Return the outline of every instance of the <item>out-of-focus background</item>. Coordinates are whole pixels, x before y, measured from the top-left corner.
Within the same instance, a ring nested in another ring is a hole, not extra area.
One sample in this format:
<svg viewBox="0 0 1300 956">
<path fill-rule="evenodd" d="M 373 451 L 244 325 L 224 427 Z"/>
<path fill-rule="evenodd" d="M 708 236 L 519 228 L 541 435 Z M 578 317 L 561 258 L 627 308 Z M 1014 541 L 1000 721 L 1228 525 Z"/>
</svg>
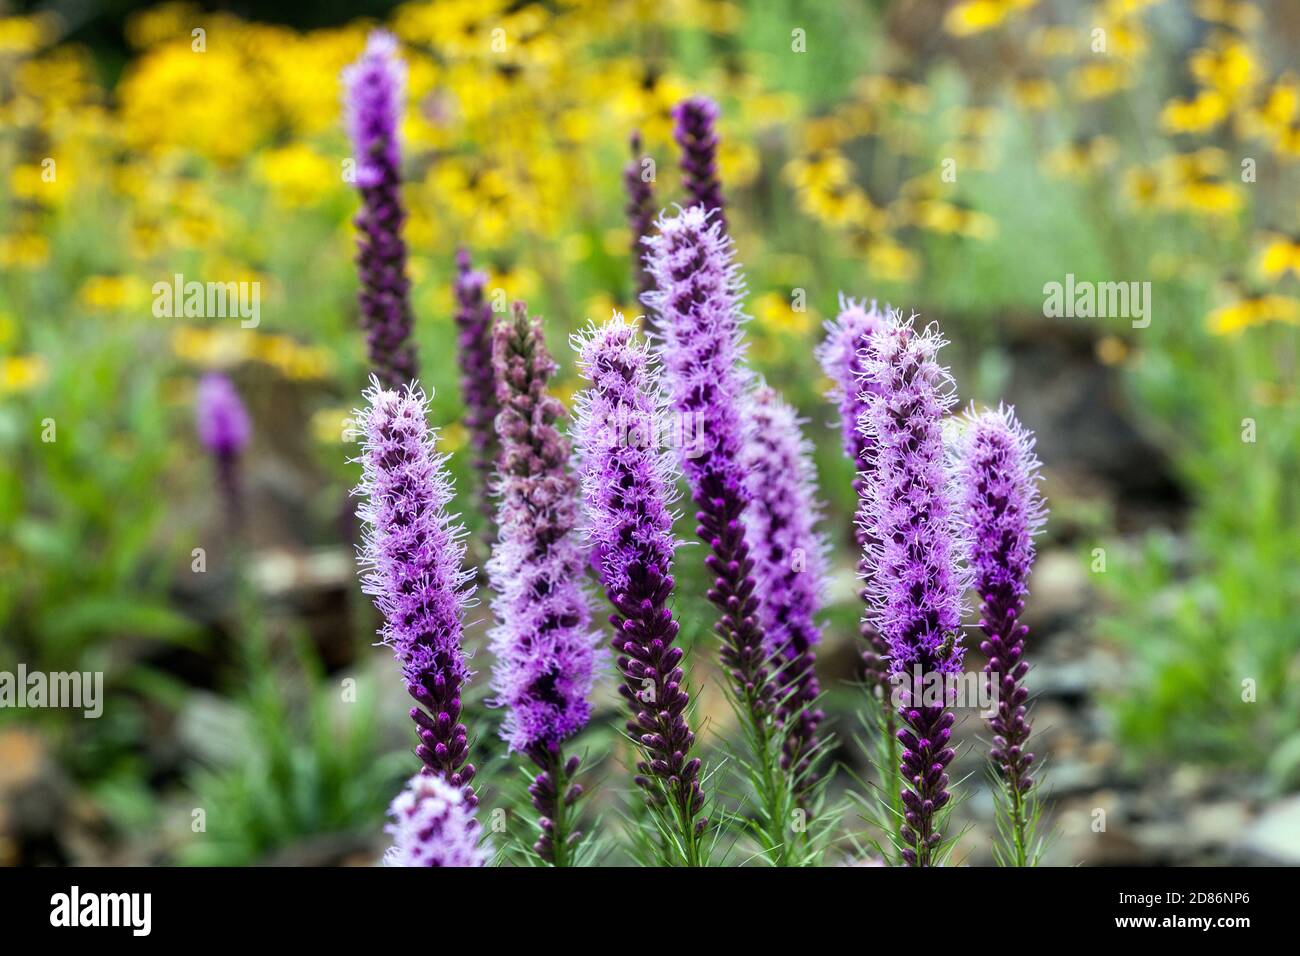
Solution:
<svg viewBox="0 0 1300 956">
<path fill-rule="evenodd" d="M 520 296 L 545 317 L 565 399 L 578 387 L 566 336 L 633 299 L 620 177 L 634 129 L 655 161 L 658 203 L 681 200 L 669 108 L 696 91 L 720 102 L 722 180 L 748 288 L 750 359 L 808 418 L 835 559 L 819 667 L 844 767 L 865 772 L 858 732 L 851 476 L 812 352 L 841 292 L 913 310 L 943 325 L 962 401 L 1011 402 L 1038 437 L 1051 511 L 1027 602 L 1039 737 L 1056 836 L 1046 860 L 1062 864 L 1300 863 L 1300 422 L 1296 377 L 1300 289 L 1300 6 L 1285 0 L 1027 0 L 507 2 L 232 4 L 239 14 L 182 3 L 143 8 L 95 1 L 12 6 L 0 22 L 0 669 L 103 672 L 103 715 L 0 707 L 0 863 L 373 863 L 383 846 L 383 809 L 415 764 L 405 698 L 389 651 L 371 646 L 377 617 L 355 581 L 350 415 L 366 376 L 353 266 L 355 191 L 344 181 L 339 76 L 378 23 L 397 33 L 409 71 L 404 168 L 417 346 L 446 450 L 465 451 L 449 287 L 456 245 L 466 244 L 503 302 Z M 192 421 L 195 383 L 206 369 L 227 370 L 250 406 L 255 438 L 241 462 L 249 520 L 233 535 Z M 679 552 L 680 610 L 709 748 L 732 720 L 716 683 L 698 546 Z M 152 287 L 178 274 L 201 281 L 260 282 L 260 322 L 154 316 Z M 495 737 L 499 713 L 482 705 L 490 661 L 482 650 L 470 702 L 485 808 L 514 807 L 519 776 Z M 1106 318 L 1045 316 L 1045 284 L 1149 281 L 1149 311 Z M 988 863 L 992 814 L 978 720 L 966 720 L 960 860 Z M 610 679 L 584 741 L 601 781 L 594 804 L 615 833 L 626 776 Z M 476 564 L 487 554 L 466 454 L 452 460 Z M 866 826 L 850 812 L 834 862 Z M 486 601 L 471 614 L 470 643 L 482 644 Z"/>
</svg>

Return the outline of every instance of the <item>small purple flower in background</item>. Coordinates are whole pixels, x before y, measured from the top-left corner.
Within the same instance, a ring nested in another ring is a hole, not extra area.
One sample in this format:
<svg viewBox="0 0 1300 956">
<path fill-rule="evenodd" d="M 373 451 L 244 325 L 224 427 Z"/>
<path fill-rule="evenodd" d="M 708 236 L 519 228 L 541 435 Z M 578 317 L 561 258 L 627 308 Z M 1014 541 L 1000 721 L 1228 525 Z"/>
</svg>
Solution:
<svg viewBox="0 0 1300 956">
<path fill-rule="evenodd" d="M 735 695 L 758 730 L 773 710 L 773 689 L 769 680 L 766 648 L 752 572 L 754 564 L 742 519 L 750 498 L 741 457 L 743 442 L 741 412 L 752 377 L 744 364 L 740 329 L 743 280 L 733 257 L 733 243 L 714 214 L 694 205 L 675 216 L 661 216 L 658 235 L 647 237 L 647 264 L 657 286 L 645 299 L 658 314 L 667 384 L 677 414 L 699 421 L 702 442 L 681 461 L 697 507 L 698 535 L 712 550 L 705 562 L 716 578 L 707 595 L 722 615 L 716 629 L 723 640 L 721 658 Z"/>
<path fill-rule="evenodd" d="M 886 328 L 873 334 L 863 368 L 878 390 L 867 394 L 867 408 L 860 424 L 873 443 L 874 467 L 867 478 L 864 512 L 874 574 L 869 582 L 877 624 L 889 646 L 891 673 L 911 679 L 916 667 L 922 675 L 960 673 L 964 650 L 960 647 L 962 599 L 967 580 L 957 560 L 963 548 L 953 507 L 942 432 L 944 418 L 954 402 L 952 377 L 935 359 L 944 342 L 934 325 L 920 332 L 893 312 Z M 927 866 L 937 861 L 942 841 L 937 816 L 950 801 L 946 768 L 956 754 L 948 745 L 955 716 L 947 705 L 919 702 L 905 689 L 899 714 L 904 726 L 897 733 L 904 748 L 899 767 L 906 785 L 903 790 L 902 858 L 910 865 Z"/>
<path fill-rule="evenodd" d="M 201 443 L 216 459 L 218 480 L 230 521 L 236 525 L 242 516 L 242 498 L 237 464 L 237 460 L 251 438 L 251 427 L 248 413 L 234 385 L 226 375 L 216 372 L 205 374 L 198 384 L 195 409 L 197 430 Z"/>
<path fill-rule="evenodd" d="M 674 137 L 681 150 L 680 164 L 688 206 L 701 205 L 705 211 L 717 210 L 717 220 L 725 232 L 726 221 L 717 162 L 718 137 L 716 131 L 719 109 L 711 99 L 703 96 L 695 96 L 682 101 L 673 108 Z"/>
<path fill-rule="evenodd" d="M 462 789 L 449 784 L 439 777 L 421 773 L 413 777 L 391 804 L 389 814 L 393 821 L 384 828 L 393 838 L 393 843 L 384 856 L 384 865 L 399 867 L 480 867 L 485 865 L 488 853 L 480 845 L 481 827 L 476 819 L 473 805 Z"/>
<path fill-rule="evenodd" d="M 387 387 L 395 387 L 413 379 L 417 373 L 415 350 L 410 341 L 412 319 L 406 263 L 406 247 L 401 235 L 405 215 L 400 196 L 400 153 L 399 127 L 404 106 L 405 68 L 397 54 L 397 40 L 385 31 L 371 33 L 364 54 L 343 72 L 345 115 L 356 164 L 356 184 L 362 195 L 362 207 L 355 220 L 358 232 L 359 305 L 373 371 Z"/>
<path fill-rule="evenodd" d="M 494 592 L 493 611 L 497 622 L 491 634 L 491 648 L 497 659 L 492 687 L 507 710 L 501 733 L 513 750 L 527 754 L 541 770 L 530 789 L 543 833 L 534 848 L 546 861 L 565 866 L 580 835 L 566 818 L 583 788 L 568 784 L 578 769 L 578 757 L 565 761 L 561 744 L 588 724 L 599 636 L 591 627 L 588 600 L 582 585 L 587 558 L 574 531 L 578 512 L 578 482 L 568 472 L 570 446 L 555 425 L 565 417 L 564 405 L 545 390 L 559 368 L 546 349 L 540 320 L 529 318 L 524 303 L 516 302 L 509 318 L 503 318 L 493 329 L 492 344 L 499 413 L 495 422 L 501 445 L 497 481 L 499 538 L 487 567 Z"/>
<path fill-rule="evenodd" d="M 446 510 L 454 495 L 445 456 L 436 452 L 436 435 L 427 422 L 428 399 L 415 382 L 399 390 L 387 389 L 374 380 L 364 395 L 369 407 L 353 413 L 364 437 L 361 484 L 353 492 L 363 498 L 356 511 L 366 530 L 360 557 L 364 591 L 372 596 L 385 621 L 380 633 L 401 664 L 407 690 L 420 706 L 410 710 L 420 741 L 417 751 L 428 772 L 442 775 L 451 785 L 465 787 L 471 804 L 475 800 L 469 788 L 475 768 L 468 764 L 467 728 L 461 722 L 461 689 L 470 674 L 461 644 L 463 611 L 471 596 L 473 572 L 464 570 L 464 530 Z"/>
<path fill-rule="evenodd" d="M 642 238 L 651 234 L 655 217 L 653 183 L 643 178 L 642 138 L 639 132 L 634 132 L 630 139 L 631 160 L 624 166 L 623 178 L 627 201 L 625 211 L 631 236 L 632 267 L 635 290 L 635 301 L 641 302 L 645 294 L 653 288 L 653 281 L 645 267 L 642 256 Z"/>
<path fill-rule="evenodd" d="M 610 322 L 574 339 L 581 372 L 592 385 L 576 398 L 575 444 L 578 452 L 588 534 L 600 553 L 600 577 L 615 613 L 609 618 L 616 632 L 612 641 L 623 682 L 619 689 L 633 711 L 627 733 L 644 748 L 636 779 L 653 807 L 670 803 L 684 862 L 699 863 L 699 839 L 708 821 L 696 818 L 706 801 L 700 786 L 700 759 L 688 756 L 695 740 L 684 715 L 690 699 L 683 686 L 682 649 L 674 645 L 679 628 L 668 606 L 674 585 L 671 569 L 676 548 L 671 503 L 676 474 L 671 454 L 619 431 L 618 421 L 648 434 L 663 405 L 649 351 L 619 313 Z"/>
<path fill-rule="evenodd" d="M 988 723 L 994 735 L 991 757 L 1003 781 L 1009 802 L 1012 850 L 1010 861 L 1024 867 L 1033 855 L 1028 834 L 1033 822 L 1026 817 L 1027 803 L 1033 784 L 1029 769 L 1035 757 L 1024 749 L 1031 732 L 1027 711 L 1028 689 L 1022 684 L 1030 666 L 1022 659 L 1027 628 L 1019 622 L 1035 552 L 1033 538 L 1045 522 L 1046 509 L 1038 487 L 1040 477 L 1033 436 L 1020 425 L 1010 408 L 976 414 L 973 409 L 967 415 L 956 456 L 962 511 L 969 535 L 969 562 L 981 603 L 981 625 L 986 637 L 980 649 L 989 659 L 983 671 L 998 683 L 997 711 Z"/>
<path fill-rule="evenodd" d="M 747 539 L 753 543 L 757 589 L 763 596 L 761 614 L 769 658 L 776 662 L 775 682 L 781 720 L 787 725 L 783 765 L 793 772 L 797 790 L 804 791 L 816 781 L 811 771 L 818 745 L 817 729 L 825 714 L 815 706 L 820 692 L 814 669 L 815 647 L 822 635 L 816 619 L 823 600 L 827 542 L 815 529 L 821 511 L 815 498 L 816 480 L 811 443 L 802 436 L 798 416 L 771 388 L 765 386 L 754 390 L 746 407 L 745 438 L 742 465 L 752 500 L 744 515 Z"/>
<path fill-rule="evenodd" d="M 816 356 L 832 386 L 828 396 L 838 408 L 845 455 L 855 464 L 853 487 L 858 496 L 859 508 L 865 503 L 865 483 L 873 466 L 871 437 L 857 426 L 867 408 L 866 394 L 878 390 L 865 378 L 863 356 L 868 349 L 871 335 L 886 325 L 886 316 L 872 303 L 871 307 L 840 295 L 840 313 L 833 322 L 828 322 L 826 338 L 816 351 Z M 868 614 L 862 618 L 860 632 L 865 645 L 863 658 L 868 686 L 879 689 L 883 701 L 887 737 L 893 737 L 893 713 L 890 705 L 888 646 Z M 859 574 L 864 583 L 860 598 L 868 604 L 870 600 L 869 582 L 872 570 L 868 557 L 872 543 L 866 517 L 860 512 L 855 523 L 855 536 L 862 558 L 859 564 Z"/>
<path fill-rule="evenodd" d="M 458 328 L 458 356 L 463 403 L 465 408 L 464 423 L 469 435 L 474 467 L 478 475 L 480 507 L 490 526 L 495 517 L 495 510 L 488 491 L 496 461 L 498 444 L 494 425 L 498 409 L 492 362 L 492 312 L 483 292 L 488 278 L 485 273 L 472 269 L 468 251 L 462 247 L 456 254 L 457 273 L 453 290 L 456 303 L 455 321 Z"/>
</svg>

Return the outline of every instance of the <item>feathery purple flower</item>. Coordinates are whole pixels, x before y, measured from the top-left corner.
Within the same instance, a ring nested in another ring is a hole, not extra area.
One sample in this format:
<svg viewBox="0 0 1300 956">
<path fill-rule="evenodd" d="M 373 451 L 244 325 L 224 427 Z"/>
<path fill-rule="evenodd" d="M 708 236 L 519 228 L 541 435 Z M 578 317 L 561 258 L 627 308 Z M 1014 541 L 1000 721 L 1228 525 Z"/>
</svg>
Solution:
<svg viewBox="0 0 1300 956">
<path fill-rule="evenodd" d="M 439 777 L 422 773 L 412 777 L 391 804 L 389 814 L 393 821 L 384 828 L 394 839 L 383 859 L 384 866 L 407 867 L 480 867 L 486 864 L 487 852 L 480 846 L 481 826 L 476 819 L 473 804 L 462 789 L 451 785 Z"/>
<path fill-rule="evenodd" d="M 383 383 L 393 388 L 416 377 L 416 355 L 410 339 L 412 320 L 406 264 L 406 247 L 401 235 L 405 215 L 400 196 L 400 151 L 399 128 L 404 104 L 405 68 L 397 54 L 397 40 L 385 31 L 372 32 L 363 55 L 343 72 L 345 115 L 356 164 L 356 184 L 362 195 L 362 206 L 354 221 L 358 229 L 359 306 L 371 364 Z"/>
<path fill-rule="evenodd" d="M 674 121 L 674 137 L 681 150 L 680 164 L 688 206 L 699 205 L 706 211 L 717 210 L 717 220 L 725 231 L 726 221 L 717 163 L 718 136 L 715 127 L 720 112 L 715 102 L 705 96 L 695 96 L 679 102 L 672 110 Z"/>
<path fill-rule="evenodd" d="M 968 412 L 956 455 L 962 511 L 969 535 L 969 561 L 980 602 L 980 626 L 986 635 L 980 650 L 989 658 L 983 672 L 997 682 L 997 712 L 988 722 L 994 736 L 991 756 L 1009 792 L 1015 852 L 1020 866 L 1026 863 L 1024 803 L 1033 785 L 1030 768 L 1035 756 L 1025 750 L 1031 731 L 1027 707 L 1028 690 L 1023 683 L 1029 667 L 1023 656 L 1027 627 L 1019 623 L 1035 552 L 1033 538 L 1045 522 L 1045 507 L 1039 488 L 1039 463 L 1033 449 L 1034 437 L 1019 424 L 1012 409 L 1002 407 L 979 414 Z"/>
<path fill-rule="evenodd" d="M 671 569 L 676 548 L 671 503 L 676 473 L 671 454 L 654 446 L 651 437 L 662 402 L 649 351 L 618 312 L 609 322 L 574 340 L 582 373 L 592 385 L 576 398 L 575 442 L 578 452 L 588 535 L 600 552 L 600 577 L 615 613 L 609 618 L 616 632 L 612 642 L 623 681 L 619 689 L 633 711 L 626 729 L 641 745 L 646 758 L 639 762 L 637 781 L 654 804 L 661 800 L 657 780 L 671 800 L 684 830 L 692 840 L 707 826 L 704 819 L 692 822 L 705 803 L 699 780 L 701 761 L 689 754 L 695 739 L 684 716 L 690 698 L 683 686 L 682 649 L 674 645 L 679 628 L 668 605 L 674 585 Z"/>
<path fill-rule="evenodd" d="M 654 196 L 652 182 L 643 178 L 642 140 L 639 132 L 634 132 L 630 139 L 631 160 L 624 167 L 623 178 L 627 199 L 625 211 L 631 236 L 632 267 L 635 290 L 635 301 L 640 302 L 646 293 L 653 288 L 653 282 L 644 264 L 642 254 L 642 237 L 649 235 L 653 229 L 655 212 L 653 204 Z"/>
<path fill-rule="evenodd" d="M 201 443 L 215 457 L 218 481 L 228 518 L 233 526 L 241 521 L 243 504 L 237 460 L 250 439 L 251 429 L 248 413 L 234 385 L 228 377 L 219 373 L 208 373 L 200 381 L 197 389 L 195 409 L 196 427 Z"/>
<path fill-rule="evenodd" d="M 766 385 L 755 390 L 747 401 L 742 465 L 752 500 L 744 515 L 747 538 L 753 545 L 757 590 L 763 595 L 761 614 L 769 658 L 776 662 L 775 680 L 781 720 L 787 725 L 783 766 L 792 770 L 799 791 L 815 782 L 810 769 L 816 755 L 817 729 L 825 714 L 815 706 L 820 692 L 814 668 L 816 646 L 822 634 L 816 619 L 823 600 L 827 542 L 815 529 L 821 510 L 815 498 L 816 474 L 811 458 L 812 444 L 802 436 L 797 413 Z"/>
<path fill-rule="evenodd" d="M 511 314 L 493 328 L 493 355 L 499 412 L 495 423 L 501 446 L 497 484 L 499 538 L 487 567 L 494 591 L 493 609 L 497 623 L 491 634 L 491 647 L 497 659 L 493 683 L 498 702 L 508 708 L 501 733 L 512 749 L 527 754 L 541 770 L 529 791 L 541 818 L 542 835 L 535 848 L 543 859 L 563 865 L 578 831 L 556 833 L 557 827 L 567 830 L 561 815 L 581 796 L 581 787 L 564 783 L 578 771 L 578 758 L 565 762 L 560 745 L 586 725 L 591 709 L 589 701 L 597 659 L 598 634 L 591 628 L 589 604 L 581 584 L 587 560 L 574 530 L 578 512 L 578 482 L 568 472 L 570 446 L 555 425 L 566 416 L 564 406 L 545 389 L 559 368 L 546 349 L 540 320 L 529 318 L 523 302 L 516 302 Z"/>
<path fill-rule="evenodd" d="M 832 386 L 828 396 L 839 409 L 843 445 L 846 456 L 855 464 L 853 487 L 857 495 L 860 509 L 865 502 L 865 483 L 872 468 L 871 439 L 858 425 L 867 408 L 866 394 L 878 389 L 864 378 L 863 356 L 868 348 L 872 334 L 885 326 L 886 319 L 873 302 L 870 307 L 840 294 L 840 311 L 836 319 L 826 325 L 827 335 L 815 354 Z M 861 620 L 860 633 L 864 643 L 863 658 L 868 684 L 880 689 L 887 703 L 889 697 L 888 676 L 888 646 L 868 615 Z M 870 596 L 867 585 L 872 570 L 867 559 L 871 542 L 865 515 L 859 513 L 855 526 L 855 535 L 862 558 L 859 564 L 859 574 L 864 583 L 861 599 L 869 604 Z"/>
<path fill-rule="evenodd" d="M 697 534 L 711 549 L 705 563 L 716 578 L 707 596 L 722 614 L 715 628 L 722 640 L 721 659 L 735 693 L 757 728 L 771 711 L 773 697 L 753 573 L 754 563 L 742 518 L 751 499 L 742 465 L 743 427 L 740 415 L 752 377 L 743 364 L 741 335 L 743 279 L 733 258 L 733 245 L 716 214 L 694 205 L 673 216 L 660 216 L 658 234 L 644 239 L 649 251 L 645 260 L 657 286 L 645 299 L 658 314 L 666 378 L 676 413 L 699 422 L 703 442 L 681 461 L 697 507 Z"/>
<path fill-rule="evenodd" d="M 492 311 L 483 291 L 488 278 L 484 272 L 472 269 L 468 251 L 462 247 L 456 254 L 457 273 L 454 284 L 456 306 L 455 321 L 458 328 L 457 358 L 459 363 L 465 426 L 468 432 L 474 468 L 478 475 L 480 506 L 490 525 L 495 516 L 488 490 L 495 465 L 498 445 L 494 424 L 498 409 L 492 362 Z"/>
<path fill-rule="evenodd" d="M 453 498 L 452 482 L 446 468 L 447 456 L 436 452 L 436 435 L 427 422 L 428 400 L 417 384 L 409 383 L 401 391 L 385 388 L 375 379 L 364 395 L 369 407 L 353 412 L 364 438 L 360 460 L 364 470 L 355 493 L 363 498 L 356 512 L 366 528 L 360 559 L 363 570 L 363 588 L 383 615 L 382 642 L 392 648 L 401 666 L 408 692 L 421 705 L 410 710 L 420 741 L 417 751 L 428 772 L 440 775 L 453 785 L 465 787 L 471 803 L 474 767 L 468 763 L 467 729 L 461 721 L 461 691 L 470 674 L 461 643 L 464 610 L 471 596 L 473 572 L 464 570 L 464 530 L 446 510 Z"/>
<path fill-rule="evenodd" d="M 863 364 L 866 375 L 879 391 L 867 394 L 867 408 L 860 425 L 873 442 L 874 466 L 866 485 L 867 500 L 864 509 L 874 571 L 870 586 L 877 624 L 889 646 L 891 672 L 896 675 L 960 673 L 964 650 L 960 647 L 962 596 L 967 581 L 958 562 L 961 545 L 953 507 L 942 432 L 944 418 L 954 402 L 952 378 L 936 359 L 944 341 L 934 325 L 920 331 L 894 313 L 886 328 L 873 335 Z M 903 689 L 898 737 L 904 748 L 899 766 L 905 783 L 902 795 L 904 823 L 900 831 L 904 860 L 911 865 L 931 865 L 942 842 L 935 817 L 950 800 L 946 768 L 955 755 L 949 744 L 954 716 L 946 704 L 931 705 L 915 699 Z"/>
</svg>

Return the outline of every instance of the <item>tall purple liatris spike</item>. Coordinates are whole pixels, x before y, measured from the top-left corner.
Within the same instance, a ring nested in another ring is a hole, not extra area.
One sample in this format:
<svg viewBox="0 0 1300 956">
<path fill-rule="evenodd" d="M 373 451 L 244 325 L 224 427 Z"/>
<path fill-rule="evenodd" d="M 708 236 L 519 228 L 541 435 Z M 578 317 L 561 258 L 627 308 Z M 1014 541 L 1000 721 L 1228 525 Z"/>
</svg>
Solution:
<svg viewBox="0 0 1300 956">
<path fill-rule="evenodd" d="M 400 153 L 399 130 L 404 101 L 405 68 L 397 54 L 397 41 L 389 34 L 379 30 L 370 35 L 364 54 L 343 72 L 345 112 L 356 164 L 356 184 L 362 195 L 362 207 L 355 220 L 358 231 L 359 304 L 370 360 L 376 375 L 388 387 L 396 387 L 416 377 L 416 355 L 409 339 L 412 327 L 405 245 L 400 233 L 406 216 L 400 198 Z"/>
<path fill-rule="evenodd" d="M 763 596 L 761 611 L 769 658 L 777 662 L 774 676 L 781 718 L 787 727 L 783 759 L 785 767 L 793 772 L 797 790 L 804 791 L 816 781 L 811 769 L 816 756 L 818 726 L 825 715 L 816 705 L 820 692 L 814 668 L 816 646 L 822 634 L 816 620 L 823 598 L 827 541 L 814 529 L 821 510 L 815 499 L 816 473 L 811 459 L 812 445 L 802 436 L 797 413 L 766 385 L 755 390 L 746 406 L 744 447 L 742 465 L 752 500 L 744 515 L 747 538 L 753 545 L 757 589 Z"/>
<path fill-rule="evenodd" d="M 231 380 L 222 373 L 207 373 L 200 381 L 197 389 L 195 410 L 197 431 L 202 444 L 214 457 L 217 468 L 217 476 L 228 517 L 232 524 L 238 524 L 242 515 L 242 499 L 237 460 L 250 439 L 251 428 L 247 411 Z"/>
<path fill-rule="evenodd" d="M 668 606 L 674 587 L 671 569 L 677 544 L 672 528 L 671 496 L 676 474 L 671 454 L 654 446 L 654 425 L 662 403 L 649 352 L 619 313 L 609 323 L 575 339 L 581 372 L 592 385 L 576 398 L 576 437 L 588 535 L 599 548 L 601 580 L 615 612 L 610 619 L 616 633 L 612 642 L 623 681 L 619 689 L 633 711 L 627 732 L 644 749 L 637 780 L 651 802 L 671 801 L 688 858 L 696 854 L 695 842 L 707 823 L 696 818 L 705 803 L 700 784 L 700 760 L 689 755 L 695 739 L 684 716 L 690 698 L 683 687 L 682 648 L 673 645 L 679 629 Z"/>
<path fill-rule="evenodd" d="M 952 507 L 941 423 L 954 402 L 952 377 L 935 359 L 944 342 L 933 325 L 920 332 L 893 313 L 886 328 L 873 334 L 863 370 L 879 391 L 867 394 L 868 406 L 860 424 L 874 443 L 874 466 L 866 484 L 865 514 L 875 572 L 870 584 L 877 625 L 888 643 L 892 674 L 907 675 L 901 693 L 899 738 L 904 748 L 899 766 L 905 783 L 902 795 L 904 822 L 900 832 L 903 859 L 910 865 L 931 866 L 942 841 L 935 816 L 950 802 L 946 769 L 955 753 L 948 745 L 955 716 L 945 703 L 933 705 L 916 698 L 909 687 L 913 675 L 960 673 L 964 650 L 960 647 L 961 599 L 966 581 L 957 560 L 961 541 Z"/>
<path fill-rule="evenodd" d="M 527 754 L 541 770 L 529 791 L 541 818 L 542 834 L 534 848 L 545 861 L 565 866 L 580 835 L 566 820 L 583 788 L 568 784 L 578 769 L 578 757 L 565 761 L 561 744 L 584 727 L 589 718 L 598 636 L 591 628 L 588 601 L 581 584 L 587 560 L 574 531 L 578 512 L 578 483 L 568 472 L 570 445 L 555 426 L 566 414 L 563 405 L 545 390 L 558 368 L 546 348 L 540 320 L 530 318 L 520 301 L 493 329 L 493 361 L 500 412 L 495 422 L 502 448 L 497 482 L 499 538 L 487 567 L 496 598 L 492 605 L 497 624 L 491 634 L 491 648 L 497 659 L 493 684 L 499 702 L 508 708 L 501 733 L 512 749 Z"/>
<path fill-rule="evenodd" d="M 994 735 L 991 757 L 1006 787 L 1011 817 L 1014 863 L 1024 866 L 1028 862 L 1026 802 L 1033 785 L 1030 768 L 1035 756 L 1025 750 L 1031 731 L 1026 703 L 1029 692 L 1023 683 L 1029 667 L 1023 656 L 1026 627 L 1019 622 L 1035 552 L 1033 538 L 1045 522 L 1046 510 L 1037 484 L 1040 477 L 1033 436 L 1020 425 L 1010 408 L 968 413 L 958 448 L 957 469 L 962 511 L 969 535 L 969 562 L 981 603 L 981 625 L 986 637 L 980 649 L 989 658 L 984 670 L 991 681 L 997 681 L 997 711 L 988 723 Z"/>
<path fill-rule="evenodd" d="M 498 409 L 492 362 L 492 311 L 483 291 L 488 278 L 485 273 L 472 269 L 468 251 L 462 247 L 456 254 L 457 273 L 454 285 L 456 305 L 455 321 L 458 328 L 458 357 L 463 402 L 465 409 L 464 423 L 469 435 L 474 467 L 478 475 L 480 507 L 490 525 L 495 516 L 488 489 L 496 461 L 498 443 L 494 425 Z"/>
<path fill-rule="evenodd" d="M 680 164 L 688 206 L 700 205 L 706 211 L 717 210 L 717 218 L 725 231 L 726 223 L 722 192 L 718 174 L 717 157 L 718 139 L 716 128 L 719 110 L 715 102 L 705 96 L 695 96 L 682 101 L 673 108 L 674 137 L 681 150 Z"/>
<path fill-rule="evenodd" d="M 488 853 L 480 846 L 481 826 L 475 818 L 474 807 L 462 789 L 449 784 L 440 777 L 417 773 L 392 802 L 389 812 L 393 822 L 384 827 L 395 841 L 384 856 L 383 865 L 401 867 L 480 867 L 485 865 Z"/>
<path fill-rule="evenodd" d="M 715 628 L 722 640 L 721 658 L 734 693 L 756 728 L 761 728 L 772 711 L 773 697 L 750 550 L 742 517 L 751 498 L 740 458 L 743 440 L 740 413 L 751 378 L 742 363 L 740 299 L 744 282 L 733 259 L 733 244 L 714 214 L 694 205 L 675 216 L 661 216 L 658 235 L 647 238 L 647 264 L 657 286 L 645 299 L 658 312 L 667 382 L 675 410 L 685 421 L 694 420 L 704 441 L 688 449 L 683 442 L 683 467 L 697 507 L 697 534 L 712 550 L 705 562 L 716 578 L 707 596 L 722 614 Z"/>
<path fill-rule="evenodd" d="M 627 200 L 625 211 L 631 236 L 632 269 L 635 288 L 635 301 L 640 302 L 645 294 L 653 288 L 653 281 L 645 267 L 642 255 L 642 238 L 650 234 L 653 228 L 655 212 L 652 181 L 644 177 L 644 159 L 642 152 L 642 140 L 639 132 L 634 132 L 630 139 L 631 158 L 624 168 L 623 179 Z"/>
<path fill-rule="evenodd" d="M 816 352 L 816 356 L 832 386 L 828 396 L 835 402 L 839 412 L 844 452 L 855 465 L 854 489 L 858 496 L 859 508 L 865 503 L 865 483 L 873 465 L 871 439 L 858 425 L 867 408 L 866 394 L 876 389 L 864 379 L 863 356 L 868 348 L 871 335 L 885 326 L 885 315 L 878 310 L 873 302 L 870 308 L 841 294 L 839 315 L 826 325 L 827 336 Z M 888 646 L 869 616 L 864 616 L 861 623 L 861 636 L 865 644 L 863 658 L 868 686 L 879 687 L 887 704 L 889 694 L 888 677 Z M 871 542 L 865 515 L 859 512 L 855 526 L 855 537 L 863 557 L 859 564 L 859 575 L 865 583 L 860 597 L 869 603 L 869 590 L 866 585 L 872 570 L 867 560 Z"/>
<path fill-rule="evenodd" d="M 464 787 L 471 802 L 474 767 L 468 763 L 467 729 L 461 721 L 461 691 L 470 674 L 461 644 L 463 611 L 472 593 L 473 572 L 464 570 L 464 529 L 445 511 L 454 496 L 445 456 L 436 452 L 436 435 L 427 422 L 428 400 L 416 383 L 407 384 L 401 391 L 385 388 L 374 379 L 364 395 L 369 407 L 353 412 L 364 438 L 361 482 L 353 493 L 363 497 L 357 512 L 366 529 L 361 554 L 364 591 L 372 596 L 385 621 L 379 633 L 400 662 L 408 692 L 421 705 L 410 710 L 420 741 L 417 750 L 427 772 L 442 776 L 454 786 Z"/>
</svg>

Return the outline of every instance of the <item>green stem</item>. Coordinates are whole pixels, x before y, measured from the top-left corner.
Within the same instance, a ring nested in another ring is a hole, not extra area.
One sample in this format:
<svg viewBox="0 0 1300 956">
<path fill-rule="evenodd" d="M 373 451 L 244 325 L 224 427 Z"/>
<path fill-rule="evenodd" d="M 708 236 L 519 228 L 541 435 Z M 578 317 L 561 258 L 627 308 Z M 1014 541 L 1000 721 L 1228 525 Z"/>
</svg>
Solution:
<svg viewBox="0 0 1300 956">
<path fill-rule="evenodd" d="M 567 801 L 569 781 L 565 771 L 565 760 L 563 748 L 557 748 L 552 756 L 550 772 L 556 792 L 555 805 L 552 819 L 553 867 L 566 867 L 571 865 L 571 856 L 569 842 L 570 815 L 568 811 Z"/>
</svg>

